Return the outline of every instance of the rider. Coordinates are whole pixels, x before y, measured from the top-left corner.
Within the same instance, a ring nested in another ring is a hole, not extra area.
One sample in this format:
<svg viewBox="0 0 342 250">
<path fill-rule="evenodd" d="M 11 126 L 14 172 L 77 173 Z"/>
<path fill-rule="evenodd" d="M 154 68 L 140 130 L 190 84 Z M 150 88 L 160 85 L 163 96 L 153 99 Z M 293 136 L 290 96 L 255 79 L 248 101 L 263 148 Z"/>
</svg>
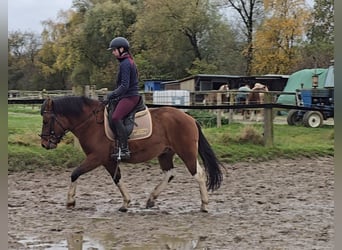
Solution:
<svg viewBox="0 0 342 250">
<path fill-rule="evenodd" d="M 130 46 L 128 40 L 123 37 L 115 37 L 110 43 L 108 48 L 117 59 L 119 62 L 119 68 L 116 81 L 116 88 L 112 92 L 107 95 L 107 100 L 114 100 L 117 104 L 111 118 L 114 126 L 116 135 L 119 142 L 119 149 L 121 159 L 130 159 L 130 151 L 128 147 L 128 136 L 123 120 L 124 117 L 129 114 L 138 103 L 140 99 L 140 95 L 138 91 L 138 74 L 136 65 L 131 54 L 129 50 Z M 119 152 L 118 154 L 114 154 L 114 156 L 119 157 Z"/>
<path fill-rule="evenodd" d="M 239 88 L 236 96 L 236 103 L 239 104 L 245 104 L 247 99 L 247 97 L 250 91 L 251 91 L 250 86 L 249 84 L 245 84 Z"/>
</svg>

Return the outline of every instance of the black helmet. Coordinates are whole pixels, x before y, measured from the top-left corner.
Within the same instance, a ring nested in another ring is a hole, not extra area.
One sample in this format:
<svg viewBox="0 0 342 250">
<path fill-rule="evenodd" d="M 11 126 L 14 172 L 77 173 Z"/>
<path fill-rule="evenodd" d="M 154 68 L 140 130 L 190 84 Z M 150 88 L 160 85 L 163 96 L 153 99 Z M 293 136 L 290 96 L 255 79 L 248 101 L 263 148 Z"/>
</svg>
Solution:
<svg viewBox="0 0 342 250">
<path fill-rule="evenodd" d="M 127 39 L 123 37 L 117 37 L 115 38 L 110 42 L 109 47 L 107 50 L 111 50 L 117 48 L 123 47 L 126 50 L 124 51 L 128 51 L 130 46 L 129 47 L 129 43 Z"/>
</svg>

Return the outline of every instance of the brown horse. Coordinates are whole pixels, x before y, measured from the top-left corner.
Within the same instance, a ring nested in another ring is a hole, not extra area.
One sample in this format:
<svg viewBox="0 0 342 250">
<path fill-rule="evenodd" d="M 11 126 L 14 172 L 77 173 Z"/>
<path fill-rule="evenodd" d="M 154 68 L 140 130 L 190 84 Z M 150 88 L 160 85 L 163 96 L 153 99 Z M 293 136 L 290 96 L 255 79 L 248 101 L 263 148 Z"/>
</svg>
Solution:
<svg viewBox="0 0 342 250">
<path fill-rule="evenodd" d="M 249 93 L 247 99 L 247 104 L 263 104 L 265 95 L 264 93 L 269 91 L 266 85 L 265 85 L 258 83 L 257 82 Z M 254 120 L 259 121 L 259 115 L 262 116 L 263 116 L 263 111 L 262 109 L 260 110 L 254 110 L 250 111 L 250 120 Z"/>
<path fill-rule="evenodd" d="M 129 145 L 132 157 L 124 162 L 133 163 L 142 163 L 157 157 L 165 178 L 152 191 L 146 203 L 146 208 L 153 207 L 157 198 L 174 176 L 172 171 L 174 167 L 173 158 L 176 153 L 183 161 L 190 173 L 198 183 L 201 197 L 201 211 L 208 212 L 208 189 L 213 191 L 219 188 L 222 181 L 221 165 L 195 119 L 178 109 L 170 107 L 162 107 L 160 108 L 150 109 L 152 120 L 152 134 L 149 138 L 129 141 Z M 78 138 L 86 158 L 71 174 L 71 182 L 67 197 L 67 208 L 75 207 L 76 180 L 82 175 L 102 165 L 108 172 L 121 193 L 123 200 L 123 204 L 118 211 L 126 212 L 131 201 L 130 196 L 122 180 L 118 160 L 111 157 L 115 144 L 107 138 L 104 128 L 104 112 L 105 104 L 96 100 L 84 97 L 64 97 L 56 99 L 46 99 L 41 108 L 41 113 L 43 120 L 41 139 L 41 145 L 47 149 L 54 149 L 69 130 Z M 205 171 L 201 168 L 198 158 L 198 153 L 202 159 Z"/>
</svg>

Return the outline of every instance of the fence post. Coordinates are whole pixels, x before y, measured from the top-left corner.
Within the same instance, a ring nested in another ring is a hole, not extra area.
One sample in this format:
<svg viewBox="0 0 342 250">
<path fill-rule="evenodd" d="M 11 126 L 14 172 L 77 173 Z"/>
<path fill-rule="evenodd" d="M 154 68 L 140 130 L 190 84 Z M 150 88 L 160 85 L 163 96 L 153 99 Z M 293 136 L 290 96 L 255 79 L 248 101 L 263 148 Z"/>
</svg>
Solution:
<svg viewBox="0 0 342 250">
<path fill-rule="evenodd" d="M 217 112 L 217 126 L 218 128 L 222 126 L 222 109 L 218 109 Z M 215 105 L 221 105 L 222 103 L 222 94 L 220 93 L 215 94 L 217 95 L 217 104 Z"/>
<path fill-rule="evenodd" d="M 235 109 L 229 109 L 229 124 L 233 123 L 233 118 L 234 120 L 233 116 L 235 111 Z M 229 105 L 234 105 L 235 103 L 235 94 L 233 91 L 231 94 L 230 92 Z"/>
<path fill-rule="evenodd" d="M 268 108 L 264 108 L 264 138 L 264 145 L 267 147 L 272 147 L 273 145 L 273 114 L 272 107 Z M 267 93 L 265 92 L 265 103 L 270 104 L 268 103 L 273 103 L 272 100 L 272 95 L 271 93 Z"/>
</svg>

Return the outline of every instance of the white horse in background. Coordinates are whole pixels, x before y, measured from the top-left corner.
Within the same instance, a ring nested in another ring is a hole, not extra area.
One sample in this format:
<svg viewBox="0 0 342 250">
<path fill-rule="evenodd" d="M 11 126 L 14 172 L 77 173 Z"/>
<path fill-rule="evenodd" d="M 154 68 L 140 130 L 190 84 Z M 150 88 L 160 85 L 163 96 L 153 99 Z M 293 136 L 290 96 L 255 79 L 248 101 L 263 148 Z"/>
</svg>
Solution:
<svg viewBox="0 0 342 250">
<path fill-rule="evenodd" d="M 210 105 L 223 104 L 227 104 L 229 101 L 229 88 L 228 84 L 223 84 L 225 85 L 221 85 L 219 89 L 212 93 L 206 94 L 204 98 L 203 103 L 205 105 Z"/>
</svg>

